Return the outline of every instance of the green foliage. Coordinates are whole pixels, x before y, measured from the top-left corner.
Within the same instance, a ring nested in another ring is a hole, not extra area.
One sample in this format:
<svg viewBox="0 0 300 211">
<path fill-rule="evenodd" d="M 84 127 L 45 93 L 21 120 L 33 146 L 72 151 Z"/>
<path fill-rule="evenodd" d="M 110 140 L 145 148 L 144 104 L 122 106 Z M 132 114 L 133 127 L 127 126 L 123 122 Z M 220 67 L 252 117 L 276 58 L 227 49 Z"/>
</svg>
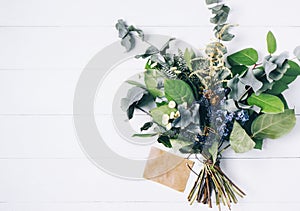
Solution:
<svg viewBox="0 0 300 211">
<path fill-rule="evenodd" d="M 139 129 L 142 131 L 147 130 L 152 127 L 153 123 L 154 122 L 147 122 Z"/>
<path fill-rule="evenodd" d="M 187 47 L 184 53 L 184 57 L 187 67 L 191 70 L 193 70 L 192 63 L 191 59 L 192 60 L 194 57 L 195 59 L 195 54 L 193 50 L 191 48 L 190 51 Z"/>
<path fill-rule="evenodd" d="M 258 54 L 256 50 L 252 48 L 246 48 L 231 55 L 227 57 L 228 59 L 232 61 L 236 64 L 244 65 L 249 66 L 256 64 L 256 63 L 258 60 Z"/>
<path fill-rule="evenodd" d="M 251 105 L 255 105 L 261 108 L 261 112 L 266 113 L 273 114 L 280 113 L 284 112 L 284 105 L 280 98 L 273 95 L 263 93 L 257 96 L 257 95 L 253 93 L 247 100 L 248 104 Z"/>
<path fill-rule="evenodd" d="M 134 27 L 135 26 L 130 25 L 130 26 L 127 25 L 124 20 L 120 19 L 118 21 L 115 26 L 119 33 L 119 38 L 121 38 L 121 45 L 125 47 L 126 49 L 126 51 L 130 51 L 135 46 L 135 42 L 134 31 L 143 41 L 144 37 L 144 34 L 142 30 Z"/>
<path fill-rule="evenodd" d="M 275 114 L 263 114 L 256 118 L 253 122 L 251 128 L 252 133 L 254 138 L 262 138 L 262 139 L 266 138 L 277 139 L 291 131 L 294 126 L 295 126 L 296 120 L 295 114 L 293 109 L 286 109 L 283 113 Z"/>
<path fill-rule="evenodd" d="M 171 115 L 169 114 L 173 111 L 174 112 L 177 110 L 174 108 L 169 108 L 168 105 L 162 105 L 164 106 L 157 107 L 151 110 L 150 109 L 150 113 L 153 119 L 157 124 L 162 125 L 162 117 L 164 114 Z"/>
<path fill-rule="evenodd" d="M 270 30 L 267 35 L 267 45 L 268 51 L 271 55 L 272 54 L 276 51 L 277 48 L 276 39 L 274 35 Z"/>
<path fill-rule="evenodd" d="M 289 88 L 288 85 L 294 81 L 300 74 L 300 68 L 298 64 L 290 60 L 289 60 L 287 64 L 289 65 L 289 67 L 280 80 L 274 82 L 272 89 L 268 90 L 267 93 L 276 95 L 280 94 L 284 91 Z"/>
<path fill-rule="evenodd" d="M 121 106 L 122 110 L 127 112 L 128 119 L 131 119 L 133 115 L 135 106 L 142 101 L 143 97 L 148 93 L 145 89 L 138 87 L 132 87 L 132 88 L 128 90 L 126 98 L 122 98 L 121 101 Z"/>
<path fill-rule="evenodd" d="M 259 138 L 257 138 L 255 139 L 254 137 L 253 141 L 255 142 L 255 147 L 253 148 L 257 149 L 262 150 L 263 144 L 263 139 Z"/>
<path fill-rule="evenodd" d="M 132 137 L 140 137 L 145 138 L 152 137 L 158 135 L 158 133 L 145 134 L 141 133 L 142 134 L 133 134 Z"/>
<path fill-rule="evenodd" d="M 243 74 L 247 69 L 248 71 L 248 67 L 244 65 L 233 65 L 230 69 L 232 73 L 233 77 L 234 76 L 238 74 L 239 75 L 243 75 Z"/>
<path fill-rule="evenodd" d="M 214 15 L 210 20 L 211 23 L 216 24 L 224 24 L 227 20 L 230 9 L 229 7 L 223 4 L 219 5 L 217 5 L 211 8 L 209 8 L 212 12 L 213 16 Z"/>
<path fill-rule="evenodd" d="M 155 97 L 160 97 L 164 96 L 163 90 L 162 92 L 158 87 L 158 79 L 162 77 L 157 70 L 153 69 L 149 69 L 144 72 L 144 79 L 147 89 L 152 96 Z"/>
<path fill-rule="evenodd" d="M 181 80 L 176 80 L 166 79 L 164 83 L 165 91 L 165 95 L 169 98 L 174 100 L 177 104 L 181 104 L 185 102 L 189 104 L 193 103 L 195 99 L 193 94 L 192 90 L 188 84 Z"/>
<path fill-rule="evenodd" d="M 158 143 L 160 143 L 164 145 L 164 146 L 168 148 L 172 148 L 172 143 L 171 145 L 170 138 L 168 136 L 162 135 L 158 137 L 160 138 L 157 139 Z"/>
<path fill-rule="evenodd" d="M 235 121 L 233 127 L 230 137 L 230 144 L 233 150 L 237 153 L 243 153 L 251 150 L 255 147 L 255 143 L 246 132 L 240 125 L 239 123 Z"/>
</svg>

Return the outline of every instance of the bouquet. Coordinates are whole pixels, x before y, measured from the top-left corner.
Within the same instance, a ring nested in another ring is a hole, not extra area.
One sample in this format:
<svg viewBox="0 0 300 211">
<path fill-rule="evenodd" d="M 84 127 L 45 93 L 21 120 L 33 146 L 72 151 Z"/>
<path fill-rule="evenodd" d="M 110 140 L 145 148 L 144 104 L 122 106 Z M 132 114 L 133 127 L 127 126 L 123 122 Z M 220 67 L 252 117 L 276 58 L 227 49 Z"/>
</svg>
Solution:
<svg viewBox="0 0 300 211">
<path fill-rule="evenodd" d="M 227 49 L 224 43 L 233 39 L 234 35 L 229 32 L 234 25 L 227 23 L 230 8 L 217 0 L 205 0 L 213 16 L 209 21 L 215 25 L 214 29 L 215 41 L 208 44 L 202 54 L 198 54 L 191 49 L 180 50 L 176 53 L 169 53 L 170 44 L 174 39 L 170 39 L 160 50 L 151 44 L 144 54 L 135 57 L 145 59 L 144 84 L 134 81 L 126 81 L 133 85 L 121 102 L 122 109 L 127 113 L 128 119 L 132 118 L 136 109 L 141 110 L 153 119 L 140 127 L 142 132 L 132 136 L 147 137 L 156 136 L 158 142 L 171 149 L 174 143 L 180 144 L 180 153 L 195 156 L 203 166 L 200 172 L 195 172 L 191 166 L 187 165 L 190 170 L 196 174 L 197 178 L 188 196 L 188 201 L 206 204 L 211 208 L 213 196 L 217 206 L 224 204 L 230 209 L 232 203 L 236 203 L 238 198 L 246 195 L 222 170 L 220 164 L 223 152 L 230 147 L 237 153 L 242 153 L 255 149 L 262 149 L 264 139 L 276 139 L 290 132 L 294 126 L 296 121 L 294 110 L 289 108 L 286 100 L 282 93 L 300 74 L 300 68 L 296 61 L 300 59 L 300 46 L 294 50 L 295 58 L 290 60 L 287 52 L 276 54 L 276 38 L 270 30 L 267 34 L 266 40 L 269 54 L 262 58 L 258 58 L 258 52 L 252 48 L 244 49 L 230 55 L 227 54 Z M 125 21 L 119 20 L 116 25 L 122 45 L 129 51 L 134 47 L 135 39 L 144 39 L 143 31 L 133 26 L 128 26 Z M 151 109 L 146 110 L 144 105 L 152 105 Z M 153 132 L 145 132 L 151 128 Z"/>
</svg>

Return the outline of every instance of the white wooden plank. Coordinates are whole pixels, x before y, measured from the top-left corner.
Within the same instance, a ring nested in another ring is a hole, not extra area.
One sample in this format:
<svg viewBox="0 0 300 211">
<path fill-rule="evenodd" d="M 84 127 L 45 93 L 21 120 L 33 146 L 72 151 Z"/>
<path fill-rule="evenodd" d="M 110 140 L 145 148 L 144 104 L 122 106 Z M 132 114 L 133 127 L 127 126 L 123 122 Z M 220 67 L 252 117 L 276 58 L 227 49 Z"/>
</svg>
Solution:
<svg viewBox="0 0 300 211">
<path fill-rule="evenodd" d="M 211 209 L 204 205 L 196 204 L 190 207 L 187 203 L 181 202 L 164 203 L 158 202 L 137 202 L 112 202 L 114 203 L 106 202 L 94 202 L 90 203 L 86 202 L 70 203 L 18 203 L 13 206 L 15 211 L 41 211 L 39 210 L 48 211 L 54 211 L 52 210 L 61 211 L 69 210 L 76 211 L 87 211 L 85 210 L 94 211 L 104 211 L 127 210 L 136 211 L 141 210 L 145 211 L 162 210 L 182 211 L 183 210 L 193 210 L 214 211 L 218 208 Z M 233 206 L 232 210 L 245 211 L 254 211 L 252 210 L 261 211 L 270 210 L 274 211 L 291 210 L 300 210 L 300 203 L 253 203 L 249 204 L 240 202 L 239 204 Z"/>
<path fill-rule="evenodd" d="M 136 0 L 124 1 L 113 0 L 109 2 L 93 0 L 78 0 L 74 1 L 68 0 L 41 1 L 37 0 L 24 1 L 20 0 L 13 0 L 9 1 L 5 1 L 1 3 L 0 18 L 0 25 L 7 26 L 74 26 L 107 25 L 111 25 L 119 18 L 125 18 L 140 25 L 156 25 L 160 26 L 171 25 L 208 25 L 210 14 L 204 2 L 205 1 L 193 0 L 187 3 L 179 0 L 166 0 L 164 1 L 154 0 L 146 4 Z M 295 0 L 277 1 L 267 0 L 263 1 L 255 0 L 242 2 L 238 1 L 228 0 L 227 3 L 232 9 L 231 21 L 244 25 L 300 25 L 297 18 L 299 2 Z M 265 9 L 270 7 L 273 9 Z"/>
<path fill-rule="evenodd" d="M 117 33 L 113 27 L 70 28 L 40 28 L 0 28 L 0 43 L 1 47 L 0 54 L 0 70 L 34 70 L 38 71 L 47 70 L 51 71 L 56 70 L 62 71 L 71 69 L 82 70 L 92 57 L 103 48 L 118 40 Z M 277 37 L 278 47 L 278 52 L 286 50 L 292 52 L 296 46 L 300 44 L 299 42 L 300 27 L 244 27 L 240 26 L 235 28 L 232 32 L 237 36 L 232 42 L 227 43 L 229 53 L 248 47 L 255 47 L 261 54 L 261 56 L 266 55 L 266 43 L 265 38 L 268 31 L 272 30 Z M 210 42 L 213 35 L 211 27 L 144 27 L 145 34 L 162 34 L 171 36 L 187 42 L 196 48 L 204 49 L 206 44 Z M 129 63 L 127 67 L 133 68 L 137 67 Z"/>
<path fill-rule="evenodd" d="M 15 160 L 0 160 L 1 175 L 0 176 L 1 185 L 0 194 L 0 201 L 19 202 L 49 202 L 53 203 L 64 202 L 118 202 L 123 201 L 153 202 L 186 203 L 186 196 L 195 179 L 194 174 L 189 181 L 188 187 L 185 193 L 180 193 L 158 184 L 148 181 L 132 181 L 121 179 L 105 174 L 94 166 L 87 160 L 80 160 L 76 159 L 72 160 Z M 283 159 L 253 160 L 249 160 L 227 160 L 222 162 L 222 167 L 229 177 L 247 193 L 247 197 L 239 201 L 243 203 L 266 203 L 270 204 L 275 203 L 300 203 L 297 191 L 300 187 L 298 180 L 300 173 L 297 167 L 300 161 L 299 159 Z"/>
<path fill-rule="evenodd" d="M 81 73 L 77 71 L 61 71 L 63 72 L 53 71 L 0 71 L 0 95 L 4 103 L 0 104 L 0 114 L 4 115 L 11 114 L 66 114 L 71 115 L 73 112 L 73 101 L 76 85 Z M 126 69 L 119 66 L 107 75 L 95 98 L 95 112 L 98 114 L 112 114 L 112 106 L 114 97 L 120 85 L 132 75 L 132 72 L 139 72 L 139 70 Z M 285 94 L 291 108 L 295 107 L 296 113 L 300 113 L 300 101 L 297 97 L 297 92 L 300 88 L 300 83 L 298 79 Z"/>
<path fill-rule="evenodd" d="M 85 159 L 85 155 L 81 149 L 77 139 L 72 117 L 70 116 L 2 116 L 0 119 L 0 158 L 23 159 L 36 159 L 59 158 L 81 158 Z M 299 117 L 297 124 L 291 133 L 277 140 L 265 140 L 263 151 L 255 150 L 248 153 L 236 154 L 230 150 L 224 153 L 224 158 L 251 158 L 255 159 L 264 158 L 273 158 L 280 157 L 284 158 L 295 157 L 300 157 L 300 151 L 299 153 L 300 143 L 298 140 L 300 128 Z M 99 130 L 105 141 L 112 150 L 126 157 L 135 158 L 147 158 L 150 145 L 136 145 L 129 142 L 122 137 L 115 128 L 111 116 L 99 116 L 97 119 Z M 140 118 L 141 122 L 138 126 L 145 121 L 144 118 Z M 155 138 L 152 140 L 155 142 Z"/>
</svg>

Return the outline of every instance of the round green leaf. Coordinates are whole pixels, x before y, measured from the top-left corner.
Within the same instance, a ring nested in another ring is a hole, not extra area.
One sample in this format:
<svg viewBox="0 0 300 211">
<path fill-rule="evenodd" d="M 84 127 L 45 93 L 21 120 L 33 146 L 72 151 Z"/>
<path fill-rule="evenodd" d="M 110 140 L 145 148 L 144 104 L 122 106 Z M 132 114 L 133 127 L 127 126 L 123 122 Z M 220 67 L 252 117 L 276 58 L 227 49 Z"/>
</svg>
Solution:
<svg viewBox="0 0 300 211">
<path fill-rule="evenodd" d="M 253 122 L 251 126 L 251 131 L 254 137 L 257 138 L 267 138 L 276 139 L 290 132 L 293 128 L 295 126 L 296 120 L 295 114 L 293 109 L 286 109 L 283 113 L 275 114 L 263 114 L 256 118 Z"/>
<path fill-rule="evenodd" d="M 173 99 L 177 104 L 181 104 L 185 102 L 186 102 L 189 104 L 193 103 L 195 99 L 194 100 L 194 96 L 192 90 L 188 84 L 181 80 L 176 80 L 166 79 L 164 85 L 165 90 L 165 95 L 169 98 Z"/>
<path fill-rule="evenodd" d="M 256 64 L 256 63 L 258 60 L 258 54 L 256 50 L 252 48 L 246 48 L 246 49 L 239 51 L 229 56 L 228 55 L 228 60 L 232 61 L 230 62 L 232 63 L 244 65 L 249 66 Z"/>
<path fill-rule="evenodd" d="M 282 101 L 276 96 L 269 94 L 263 94 L 263 93 L 257 96 L 257 95 L 253 93 L 247 100 L 248 104 L 251 105 L 255 105 L 261 108 L 261 112 L 273 114 L 280 113 L 284 112 L 284 105 Z"/>
</svg>

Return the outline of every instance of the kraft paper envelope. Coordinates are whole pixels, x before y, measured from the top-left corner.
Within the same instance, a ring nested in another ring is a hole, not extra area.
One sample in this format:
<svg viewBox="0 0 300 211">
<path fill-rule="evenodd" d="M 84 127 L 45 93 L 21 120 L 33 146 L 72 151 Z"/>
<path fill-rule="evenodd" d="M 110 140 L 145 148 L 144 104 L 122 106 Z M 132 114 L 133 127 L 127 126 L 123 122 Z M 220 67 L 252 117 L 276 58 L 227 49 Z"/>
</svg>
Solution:
<svg viewBox="0 0 300 211">
<path fill-rule="evenodd" d="M 149 157 L 144 170 L 144 178 L 149 180 L 154 181 L 167 186 L 181 192 L 184 192 L 191 170 L 186 166 L 188 165 L 193 168 L 194 162 L 184 158 L 168 152 L 162 150 L 155 147 L 152 147 L 150 152 Z"/>
</svg>

